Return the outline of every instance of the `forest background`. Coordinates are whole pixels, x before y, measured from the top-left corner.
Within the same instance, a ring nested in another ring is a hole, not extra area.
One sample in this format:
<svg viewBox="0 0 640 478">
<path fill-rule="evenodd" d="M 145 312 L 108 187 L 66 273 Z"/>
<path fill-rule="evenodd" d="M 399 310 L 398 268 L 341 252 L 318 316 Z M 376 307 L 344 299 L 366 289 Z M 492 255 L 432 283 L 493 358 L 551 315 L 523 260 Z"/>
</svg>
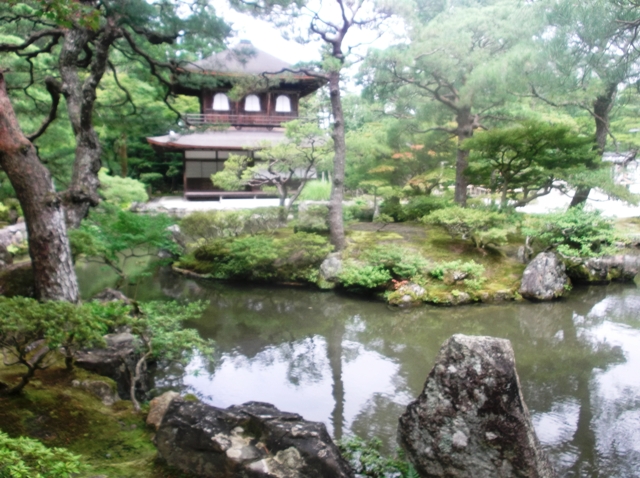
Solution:
<svg viewBox="0 0 640 478">
<path fill-rule="evenodd" d="M 567 194 L 576 189 L 571 205 L 583 204 L 592 187 L 629 202 L 637 201 L 625 188 L 614 185 L 609 168 L 602 168 L 601 157 L 605 149 L 635 152 L 638 66 L 637 36 L 638 6 L 635 1 L 609 0 L 524 2 L 512 0 L 491 1 L 337 2 L 236 2 L 230 7 L 268 20 L 302 43 L 320 39 L 323 60 L 293 67 L 325 77 L 330 86 L 306 103 L 306 114 L 317 117 L 321 126 L 331 126 L 336 159 L 324 164 L 334 179 L 330 217 L 332 242 L 337 249 L 344 247 L 344 230 L 334 238 L 334 229 L 341 227 L 342 213 L 334 224 L 331 217 L 341 204 L 343 185 L 348 194 L 382 196 L 389 205 L 412 196 L 429 196 L 432 192 L 453 189 L 455 202 L 465 207 L 469 185 L 501 195 L 501 205 L 523 205 L 555 188 Z M 197 98 L 174 95 L 180 65 L 224 49 L 231 30 L 212 5 L 197 0 L 187 7 L 169 2 L 77 2 L 65 0 L 38 0 L 31 2 L 5 2 L 1 8 L 0 47 L 6 91 L 20 124 L 5 135 L 3 170 L 10 173 L 8 145 L 21 129 L 36 148 L 30 153 L 43 176 L 32 173 L 24 185 L 39 183 L 40 198 L 29 208 L 21 198 L 30 233 L 30 251 L 38 277 L 45 273 L 44 243 L 64 257 L 64 237 L 59 246 L 40 230 L 61 230 L 58 202 L 48 199 L 53 193 L 63 204 L 66 224 L 74 229 L 98 201 L 98 171 L 102 165 L 113 175 L 140 180 L 157 193 L 175 192 L 182 174 L 180 158 L 172 154 L 158 155 L 145 142 L 147 136 L 186 129 L 180 113 L 198 111 Z M 50 279 L 39 296 L 78 300 L 72 285 Z M 392 28 L 395 34 L 389 46 L 362 50 L 356 40 L 368 42 Z M 0 174 L 0 200 L 12 199 L 17 193 L 6 176 Z M 58 277 L 72 275 L 69 260 L 67 270 L 59 267 Z M 345 84 L 357 85 L 356 90 L 346 91 Z M 536 154 L 540 148 L 555 154 Z M 48 172 L 56 186 L 48 186 Z"/>
</svg>

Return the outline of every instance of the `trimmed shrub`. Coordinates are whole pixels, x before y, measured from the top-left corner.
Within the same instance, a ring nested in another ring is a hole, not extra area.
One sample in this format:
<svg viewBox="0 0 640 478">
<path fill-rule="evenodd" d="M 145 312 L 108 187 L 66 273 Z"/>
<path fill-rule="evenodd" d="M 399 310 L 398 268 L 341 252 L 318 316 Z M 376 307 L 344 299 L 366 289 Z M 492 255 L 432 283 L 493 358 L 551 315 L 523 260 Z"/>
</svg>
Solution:
<svg viewBox="0 0 640 478">
<path fill-rule="evenodd" d="M 417 196 L 411 198 L 406 205 L 402 205 L 401 221 L 414 221 L 419 220 L 423 217 L 437 210 L 446 208 L 451 206 L 452 204 L 450 199 L 439 196 Z"/>
<path fill-rule="evenodd" d="M 347 205 L 343 206 L 343 220 L 346 222 L 353 221 L 368 222 L 372 222 L 373 220 L 374 211 L 373 207 L 365 203 L 363 204 L 359 204 L 355 204 Z"/>
<path fill-rule="evenodd" d="M 437 210 L 422 218 L 422 222 L 443 227 L 452 238 L 458 238 L 472 241 L 476 247 L 481 248 L 491 244 L 496 245 L 504 244 L 507 239 L 507 235 L 515 230 L 514 226 L 508 223 L 509 219 L 507 215 L 495 212 L 484 210 L 453 206 Z"/>
<path fill-rule="evenodd" d="M 222 238 L 199 246 L 192 255 L 195 261 L 187 257 L 180 262 L 183 266 L 202 273 L 210 273 L 213 277 L 221 279 L 265 281 L 279 281 L 316 282 L 319 266 L 332 249 L 326 238 L 315 234 L 301 232 L 281 239 L 262 234 L 237 238 Z"/>
<path fill-rule="evenodd" d="M 254 235 L 263 232 L 271 232 L 280 227 L 279 208 L 258 208 L 253 210 L 227 211 L 200 211 L 194 212 L 182 219 L 180 223 L 181 231 L 195 242 L 206 242 L 220 238 L 237 237 L 244 234 Z"/>
<path fill-rule="evenodd" d="M 311 233 L 325 233 L 329 231 L 328 220 L 329 209 L 326 205 L 310 204 L 299 208 L 297 219 L 294 226 L 294 230 Z"/>
<path fill-rule="evenodd" d="M 108 175 L 106 168 L 102 168 L 98 175 L 100 183 L 100 194 L 106 201 L 121 207 L 127 207 L 134 202 L 144 202 L 148 201 L 148 197 L 145 185 L 140 181 L 130 178 L 124 178 Z"/>
<path fill-rule="evenodd" d="M 554 248 L 564 256 L 595 257 L 616 253 L 616 248 L 612 245 L 616 238 L 615 237 L 613 221 L 602 216 L 601 211 L 586 211 L 577 207 L 561 213 L 553 213 L 533 218 L 525 228 L 523 232 L 531 237 L 544 248 Z"/>
<path fill-rule="evenodd" d="M 396 196 L 392 196 L 385 199 L 381 205 L 379 211 L 381 215 L 385 215 L 392 218 L 394 222 L 401 222 L 403 219 L 403 210 L 402 206 L 400 202 L 400 198 Z"/>
<path fill-rule="evenodd" d="M 348 288 L 352 287 L 356 288 L 373 289 L 381 288 L 392 280 L 390 272 L 381 265 L 362 264 L 353 260 L 347 260 L 343 265 L 342 271 L 339 275 L 339 281 L 343 286 Z"/>
<path fill-rule="evenodd" d="M 390 272 L 393 278 L 398 279 L 410 279 L 414 276 L 424 274 L 429 270 L 431 263 L 421 255 L 405 248 L 392 248 L 380 245 L 360 254 L 360 258 L 375 266 L 380 265 Z"/>
</svg>

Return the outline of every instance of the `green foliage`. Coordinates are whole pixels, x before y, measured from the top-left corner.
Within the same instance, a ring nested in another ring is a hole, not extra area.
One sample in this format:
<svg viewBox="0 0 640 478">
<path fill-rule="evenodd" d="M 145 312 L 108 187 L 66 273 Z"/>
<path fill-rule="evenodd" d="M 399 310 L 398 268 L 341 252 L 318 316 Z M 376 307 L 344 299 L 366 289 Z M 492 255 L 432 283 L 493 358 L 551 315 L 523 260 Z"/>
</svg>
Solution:
<svg viewBox="0 0 640 478">
<path fill-rule="evenodd" d="M 326 238 L 315 234 L 299 232 L 293 235 L 277 238 L 262 234 L 237 238 L 225 238 L 211 241 L 197 248 L 193 255 L 196 260 L 207 264 L 203 271 L 211 273 L 214 277 L 222 279 L 264 281 L 276 280 L 284 282 L 295 281 L 312 283 L 316 281 L 319 266 L 332 249 Z M 189 267 L 188 257 L 182 260 Z"/>
<path fill-rule="evenodd" d="M 616 249 L 613 245 L 615 238 L 613 221 L 602 216 L 600 211 L 587 211 L 578 207 L 574 207 L 565 212 L 559 213 L 554 213 L 533 217 L 523 230 L 524 233 L 530 236 L 543 247 L 554 248 L 563 255 L 573 257 L 595 257 L 615 253 Z"/>
<path fill-rule="evenodd" d="M 150 252 L 159 249 L 166 249 L 177 253 L 176 245 L 171 238 L 171 233 L 166 229 L 175 223 L 169 216 L 162 214 L 153 215 L 139 214 L 110 207 L 105 207 L 94 210 L 78 229 L 69 231 L 72 251 L 75 257 L 81 254 L 91 257 L 98 257 L 110 262 L 117 263 L 119 253 L 144 248 Z"/>
<path fill-rule="evenodd" d="M 403 217 L 403 212 L 402 207 L 399 196 L 392 196 L 386 198 L 380 207 L 380 214 L 388 216 L 394 220 L 390 222 L 397 222 L 401 221 Z"/>
<path fill-rule="evenodd" d="M 568 126 L 550 124 L 537 121 L 526 121 L 516 126 L 505 128 L 497 128 L 479 133 L 464 143 L 465 148 L 471 150 L 470 165 L 466 173 L 472 183 L 502 193 L 501 206 L 506 209 L 509 199 L 516 201 L 518 206 L 523 206 L 537 197 L 548 193 L 555 188 L 562 188 L 564 184 L 557 182 L 576 172 L 584 170 L 595 161 L 594 138 L 574 134 Z"/>
<path fill-rule="evenodd" d="M 421 255 L 405 248 L 399 247 L 391 247 L 380 245 L 363 252 L 358 258 L 376 266 L 382 266 L 391 273 L 392 277 L 396 279 L 410 279 L 418 275 L 425 274 L 432 264 Z"/>
<path fill-rule="evenodd" d="M 452 206 L 452 203 L 450 199 L 440 196 L 416 196 L 411 198 L 410 198 L 407 204 L 401 206 L 401 212 L 398 218 L 402 221 L 413 221 L 418 220 L 434 211 Z"/>
<path fill-rule="evenodd" d="M 469 208 L 462 208 L 457 206 L 453 206 L 434 211 L 422 219 L 423 223 L 437 225 L 443 227 L 452 238 L 459 238 L 472 241 L 476 247 L 482 248 L 489 244 L 499 245 L 506 242 L 507 234 L 512 229 L 508 222 L 508 218 L 506 214 L 479 209 Z"/>
<path fill-rule="evenodd" d="M 102 168 L 98 175 L 101 186 L 101 194 L 106 201 L 121 207 L 125 208 L 134 202 L 144 202 L 148 201 L 148 197 L 144 184 L 134 179 L 117 177 L 108 175 L 106 168 Z"/>
<path fill-rule="evenodd" d="M 324 233 L 329 231 L 328 219 L 329 211 L 328 207 L 324 205 L 311 204 L 299 209 L 297 219 L 294 225 L 295 230 L 299 231 L 315 233 Z"/>
<path fill-rule="evenodd" d="M 400 478 L 418 478 L 418 475 L 410 464 L 400 459 L 392 459 L 384 457 L 380 452 L 382 444 L 380 440 L 374 439 L 367 441 L 361 439 L 357 437 L 349 437 L 343 439 L 338 442 L 338 446 L 342 454 L 349 462 L 358 475 L 373 478 L 384 478 L 394 476 Z"/>
<path fill-rule="evenodd" d="M 164 178 L 163 174 L 156 172 L 150 172 L 148 173 L 144 173 L 140 174 L 140 181 L 147 185 L 151 187 L 155 187 L 161 184 Z"/>
<path fill-rule="evenodd" d="M 77 350 L 83 347 L 92 347 L 104 344 L 103 336 L 109 328 L 124 317 L 127 311 L 121 304 L 113 303 L 104 305 L 95 303 L 78 305 L 67 302 L 58 302 L 54 301 L 42 303 L 33 299 L 21 297 L 8 298 L 0 297 L 0 345 L 7 357 L 6 364 L 19 365 L 27 368 L 21 383 L 8 390 L 10 394 L 19 392 L 29 381 L 36 369 L 45 369 L 55 361 L 55 354 L 59 349 L 63 350 L 68 368 L 72 367 L 73 356 Z"/>
<path fill-rule="evenodd" d="M 371 222 L 373 218 L 374 211 L 372 206 L 364 202 L 358 203 L 357 200 L 355 204 L 348 204 L 343 206 L 343 220 L 346 222 L 355 220 L 362 222 Z"/>
<path fill-rule="evenodd" d="M 213 345 L 210 340 L 202 338 L 195 329 L 186 328 L 182 327 L 186 321 L 199 319 L 209 303 L 199 301 L 183 304 L 173 301 L 152 301 L 152 302 L 139 303 L 141 314 L 127 316 L 123 323 L 131 328 L 131 333 L 140 338 L 138 345 L 141 354 L 147 355 L 147 359 L 153 359 L 185 365 L 191 360 L 195 353 L 199 353 L 206 357 L 210 357 L 213 351 Z"/>
<path fill-rule="evenodd" d="M 299 196 L 299 200 L 304 201 L 324 201 L 329 200 L 331 194 L 331 190 L 332 186 L 330 182 L 326 181 L 314 180 L 306 183 L 302 191 Z"/>
<path fill-rule="evenodd" d="M 465 278 L 474 279 L 480 279 L 485 271 L 484 266 L 473 261 L 463 262 L 459 260 L 437 264 L 430 272 L 431 276 L 439 280 L 444 280 L 447 273 L 453 272 L 454 273 L 458 273 Z"/>
<path fill-rule="evenodd" d="M 79 228 L 69 230 L 69 236 L 72 253 L 75 258 L 81 255 L 103 262 L 114 270 L 123 280 L 125 279 L 124 266 L 131 257 L 152 256 L 159 250 L 165 250 L 175 255 L 179 254 L 179 246 L 173 241 L 171 232 L 166 229 L 174 223 L 173 219 L 164 214 L 146 215 L 123 210 L 104 203 L 100 208 L 92 210 L 88 218 L 84 220 Z"/>
<path fill-rule="evenodd" d="M 195 242 L 206 242 L 217 238 L 234 237 L 244 234 L 256 234 L 262 232 L 271 232 L 280 226 L 279 208 L 258 208 L 250 210 L 228 211 L 202 211 L 194 212 L 182 219 L 180 223 L 181 231 Z"/>
<path fill-rule="evenodd" d="M 81 462 L 79 457 L 62 448 L 48 448 L 38 441 L 26 437 L 12 438 L 0 431 L 0 478 L 71 478 L 76 476 L 86 468 Z"/>
<path fill-rule="evenodd" d="M 378 289 L 389 284 L 393 280 L 414 280 L 418 281 L 429 272 L 432 266 L 431 262 L 419 253 L 404 247 L 390 247 L 386 245 L 377 245 L 361 251 L 357 259 L 349 259 L 344 262 L 342 271 L 339 276 L 339 281 L 342 286 L 348 288 Z"/>
<path fill-rule="evenodd" d="M 333 150 L 333 144 L 324 131 L 314 123 L 295 120 L 285 124 L 287 141 L 276 145 L 262 144 L 260 150 L 254 154 L 255 158 L 247 155 L 231 155 L 225 162 L 224 170 L 210 176 L 216 186 L 229 190 L 238 189 L 245 186 L 260 187 L 276 187 L 282 206 L 289 199 L 287 207 L 291 207 L 305 185 L 314 175 L 316 169 L 326 169 Z M 290 187 L 293 177 L 300 184 L 294 189 Z"/>
<path fill-rule="evenodd" d="M 392 277 L 389 271 L 381 265 L 376 266 L 357 262 L 353 260 L 348 260 L 343 263 L 343 267 L 339 275 L 339 281 L 344 287 L 351 288 L 378 289 L 391 281 Z"/>
<path fill-rule="evenodd" d="M 239 235 L 243 232 L 245 227 L 246 215 L 244 211 L 198 211 L 190 214 L 181 220 L 180 225 L 182 232 L 192 239 L 206 241 L 218 238 L 227 237 L 235 237 Z"/>
<path fill-rule="evenodd" d="M 19 256 L 25 256 L 29 253 L 28 246 L 28 241 L 24 241 L 18 244 L 9 244 L 6 248 L 9 253 L 14 257 Z"/>
<path fill-rule="evenodd" d="M 305 282 L 316 283 L 318 276 L 318 270 L 319 266 L 328 254 L 332 252 L 333 248 L 324 237 L 311 233 L 299 232 L 293 235 L 277 240 L 276 244 L 278 248 L 279 259 L 274 264 L 278 271 L 278 275 L 282 278 L 290 278 L 290 280 Z"/>
</svg>

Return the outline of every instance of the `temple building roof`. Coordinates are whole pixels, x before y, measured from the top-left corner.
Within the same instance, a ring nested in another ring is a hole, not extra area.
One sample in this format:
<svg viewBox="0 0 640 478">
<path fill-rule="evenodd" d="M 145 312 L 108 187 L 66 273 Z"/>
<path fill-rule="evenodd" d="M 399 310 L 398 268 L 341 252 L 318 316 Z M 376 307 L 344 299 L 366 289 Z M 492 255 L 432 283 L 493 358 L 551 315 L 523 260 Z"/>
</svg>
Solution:
<svg viewBox="0 0 640 478">
<path fill-rule="evenodd" d="M 259 75 L 266 72 L 274 72 L 279 71 L 285 68 L 291 68 L 290 64 L 278 58 L 255 47 L 250 42 L 242 40 L 239 44 L 232 48 L 216 54 L 204 59 L 189 64 L 183 69 L 193 72 L 214 72 L 222 74 L 241 75 Z"/>
<path fill-rule="evenodd" d="M 182 150 L 191 149 L 228 149 L 232 150 L 255 149 L 259 149 L 261 143 L 268 142 L 274 145 L 285 141 L 286 139 L 284 128 L 275 128 L 272 130 L 267 130 L 263 128 L 244 128 L 239 130 L 234 128 L 220 131 L 210 131 L 199 133 L 191 133 L 183 135 L 177 134 L 172 134 L 154 137 L 148 137 L 147 140 L 154 148 Z"/>
</svg>

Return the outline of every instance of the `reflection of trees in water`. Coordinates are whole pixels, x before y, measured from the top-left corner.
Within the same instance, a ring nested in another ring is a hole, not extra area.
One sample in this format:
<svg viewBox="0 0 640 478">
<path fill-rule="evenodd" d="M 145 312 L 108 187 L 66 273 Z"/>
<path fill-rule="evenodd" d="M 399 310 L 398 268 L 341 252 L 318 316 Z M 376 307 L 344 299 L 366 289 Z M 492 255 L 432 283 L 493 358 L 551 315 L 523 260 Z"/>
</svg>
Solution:
<svg viewBox="0 0 640 478">
<path fill-rule="evenodd" d="M 394 397 L 383 394 L 375 394 L 371 398 L 356 416 L 351 425 L 351 433 L 361 437 L 377 437 L 382 438 L 383 444 L 383 452 L 392 455 L 397 447 L 395 438 L 397 432 L 398 418 L 405 411 L 406 405 L 400 404 L 394 401 Z"/>
<path fill-rule="evenodd" d="M 576 400 L 580 405 L 575 431 L 570 439 L 549 450 L 556 463 L 568 463 L 566 469 L 558 471 L 569 477 L 585 477 L 610 476 L 599 474 L 603 458 L 598 452 L 594 412 L 602 405 L 592 403 L 594 392 L 594 369 L 603 370 L 625 360 L 621 349 L 596 340 L 589 334 L 588 330 L 607 319 L 606 315 L 592 312 L 598 309 L 601 303 L 608 300 L 606 287 L 591 287 L 578 293 L 578 301 L 572 301 L 569 307 L 555 307 L 556 304 L 545 304 L 524 309 L 518 317 L 524 331 L 531 339 L 529 343 L 525 343 L 518 358 L 518 371 L 526 379 L 522 381 L 524 394 L 529 407 L 535 412 L 548 412 L 555 403 L 570 399 Z M 523 356 L 537 356 L 536 360 L 519 360 Z"/>
<path fill-rule="evenodd" d="M 304 386 L 323 381 L 324 376 L 323 372 L 326 368 L 327 362 L 323 358 L 326 347 L 325 341 L 318 336 L 282 346 L 279 361 L 284 362 L 288 364 L 287 378 L 290 383 L 297 386 Z"/>
<path fill-rule="evenodd" d="M 640 327 L 640 314 L 637 313 L 640 311 L 640 295 L 635 284 L 613 284 L 606 287 L 611 293 L 611 294 L 603 298 L 599 303 L 586 313 L 584 314 L 587 320 L 609 320 L 624 323 L 637 328 Z"/>
<path fill-rule="evenodd" d="M 297 290 L 262 288 L 243 289 L 212 283 L 198 283 L 201 290 L 181 288 L 168 279 L 165 288 L 173 287 L 173 294 L 181 290 L 189 297 L 207 299 L 212 303 L 203 320 L 196 324 L 202 335 L 216 339 L 218 356 L 232 357 L 241 367 L 256 359 L 265 365 L 279 361 L 287 364 L 287 377 L 290 382 L 300 387 L 323 380 L 331 380 L 334 406 L 331 416 L 336 437 L 344 432 L 345 385 L 343 379 L 345 364 L 355 360 L 362 349 L 376 352 L 399 365 L 398 376 L 394 378 L 394 392 L 389 395 L 374 395 L 359 412 L 351 426 L 352 432 L 364 437 L 381 436 L 391 445 L 394 441 L 397 418 L 405 407 L 397 404 L 399 396 L 418 395 L 442 343 L 452 334 L 491 335 L 510 339 L 514 346 L 525 399 L 533 413 L 550 413 L 558 403 L 576 403 L 580 406 L 574 434 L 551 452 L 557 462 L 566 463 L 560 471 L 570 476 L 629 476 L 617 460 L 615 443 L 602 445 L 598 455 L 599 429 L 616 420 L 627 410 L 638 410 L 638 404 L 633 400 L 609 404 L 598 403 L 594 385 L 594 369 L 603 370 L 624 360 L 620 349 L 594 339 L 590 329 L 613 317 L 635 327 L 639 326 L 640 297 L 636 290 L 618 286 L 579 288 L 574 291 L 571 299 L 551 304 L 518 303 L 450 308 L 428 307 L 404 311 L 329 294 Z M 359 347 L 345 347 L 345 341 L 359 343 Z"/>
<path fill-rule="evenodd" d="M 345 330 L 344 322 L 340 320 L 334 320 L 331 328 L 327 336 L 327 354 L 331 370 L 332 382 L 332 394 L 334 401 L 334 407 L 331 416 L 334 432 L 334 438 L 339 440 L 343 437 L 344 415 L 344 404 L 345 396 L 344 385 L 342 377 L 343 351 L 343 341 Z"/>
</svg>

